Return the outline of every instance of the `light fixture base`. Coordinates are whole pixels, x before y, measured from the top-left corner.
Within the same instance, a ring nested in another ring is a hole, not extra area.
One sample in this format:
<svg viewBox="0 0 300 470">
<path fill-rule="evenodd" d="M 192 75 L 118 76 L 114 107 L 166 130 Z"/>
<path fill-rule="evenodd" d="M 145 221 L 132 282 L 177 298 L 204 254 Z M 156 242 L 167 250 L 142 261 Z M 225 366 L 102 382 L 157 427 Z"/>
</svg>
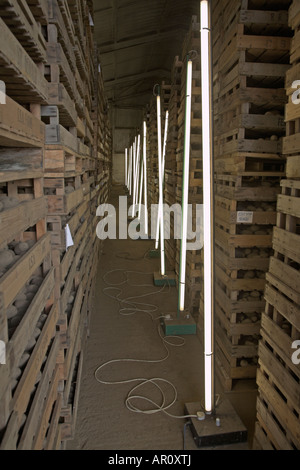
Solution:
<svg viewBox="0 0 300 470">
<path fill-rule="evenodd" d="M 154 249 L 153 249 L 149 251 L 149 257 L 152 258 L 160 258 L 160 250 Z"/>
<path fill-rule="evenodd" d="M 197 330 L 196 323 L 191 315 L 188 311 L 184 311 L 174 314 L 174 318 L 166 319 L 168 318 L 163 318 L 161 323 L 163 331 L 166 336 L 182 335 L 192 335 L 196 334 Z"/>
<path fill-rule="evenodd" d="M 176 286 L 176 282 L 177 278 L 175 272 L 167 272 L 165 273 L 167 274 L 163 275 L 159 272 L 155 272 L 154 275 L 154 285 L 157 286 L 162 286 L 167 285 L 172 286 Z"/>
<path fill-rule="evenodd" d="M 223 398 L 214 413 L 210 414 L 205 414 L 205 420 L 200 420 L 196 418 L 191 418 L 191 431 L 198 447 L 212 447 L 222 445 L 238 444 L 247 442 L 248 434 L 247 430 L 231 404 L 228 400 Z M 202 408 L 200 402 L 194 402 L 185 404 L 185 413 L 189 415 L 196 415 Z"/>
</svg>

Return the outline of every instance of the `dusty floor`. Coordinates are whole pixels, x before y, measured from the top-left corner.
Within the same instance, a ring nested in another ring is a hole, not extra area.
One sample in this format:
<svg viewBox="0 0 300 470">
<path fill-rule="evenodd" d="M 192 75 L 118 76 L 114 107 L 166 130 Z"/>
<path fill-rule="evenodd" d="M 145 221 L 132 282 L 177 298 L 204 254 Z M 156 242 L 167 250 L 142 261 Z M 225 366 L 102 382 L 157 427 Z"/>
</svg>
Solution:
<svg viewBox="0 0 300 470">
<path fill-rule="evenodd" d="M 177 302 L 177 291 L 175 287 L 158 288 L 153 285 L 153 272 L 159 270 L 159 260 L 147 258 L 147 251 L 153 247 L 153 241 L 128 240 L 105 240 L 96 281 L 96 290 L 90 326 L 90 334 L 85 349 L 75 437 L 67 446 L 68 450 L 188 450 L 198 450 L 189 427 L 185 426 L 187 419 L 173 417 L 184 415 L 184 403 L 203 401 L 203 355 L 200 335 L 184 335 L 185 344 L 180 346 L 182 340 L 173 340 L 178 346 L 171 346 L 165 343 L 158 318 L 164 313 L 176 312 Z M 218 448 L 244 450 L 251 449 L 255 417 L 256 390 L 254 381 L 240 383 L 231 393 L 224 393 L 216 378 L 216 392 L 223 398 L 230 400 L 248 431 L 248 443 L 237 444 Z M 176 393 L 174 404 L 165 411 L 147 413 L 135 412 L 128 409 L 126 405 L 128 394 L 148 397 L 147 401 L 140 398 L 133 399 L 128 404 L 142 410 L 154 410 L 158 407 L 152 401 L 161 406 L 162 395 L 156 385 L 148 381 L 140 389 L 132 390 L 144 380 L 156 378 L 156 383 L 163 389 L 166 407 L 173 402 Z M 121 189 L 114 188 L 110 202 L 114 204 Z M 103 365 L 96 375 L 99 380 L 107 382 L 124 382 L 104 385 L 95 379 L 95 370 Z M 129 304 L 125 304 L 124 299 L 128 299 Z M 117 301 L 116 296 L 124 302 Z M 109 361 L 116 361 L 105 365 Z"/>
</svg>

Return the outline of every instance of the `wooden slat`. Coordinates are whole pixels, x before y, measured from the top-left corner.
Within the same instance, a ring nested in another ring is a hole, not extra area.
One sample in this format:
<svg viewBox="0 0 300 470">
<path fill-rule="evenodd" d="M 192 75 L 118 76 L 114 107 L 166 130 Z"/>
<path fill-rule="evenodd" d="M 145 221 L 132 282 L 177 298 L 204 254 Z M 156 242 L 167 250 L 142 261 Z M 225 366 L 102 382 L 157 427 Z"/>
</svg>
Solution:
<svg viewBox="0 0 300 470">
<path fill-rule="evenodd" d="M 16 147 L 18 142 L 20 147 L 34 146 L 43 147 L 45 140 L 45 125 L 31 113 L 29 112 L 13 100 L 6 95 L 6 102 L 5 106 L 0 105 L 0 145 L 5 146 L 11 146 Z"/>
<path fill-rule="evenodd" d="M 13 34 L 1 18 L 0 19 L 0 41 L 2 45 L 0 55 L 0 68 L 2 63 L 6 67 L 8 76 L 7 77 L 3 74 L 2 76 L 9 90 L 12 81 L 10 77 L 16 76 L 23 86 L 29 86 L 29 97 L 24 95 L 23 99 L 18 96 L 18 101 L 30 102 L 30 92 L 39 98 L 41 103 L 48 100 L 48 85 L 40 70 L 24 50 Z"/>
<path fill-rule="evenodd" d="M 0 290 L 2 293 L 4 304 L 4 308 L 8 307 L 17 295 L 19 291 L 25 284 L 42 262 L 50 251 L 50 234 L 47 234 L 40 239 L 27 253 L 18 260 L 0 280 Z"/>
<path fill-rule="evenodd" d="M 1 231 L 0 234 L 0 245 L 10 242 L 17 234 L 28 229 L 46 217 L 46 202 L 44 198 L 39 198 L 27 202 L 23 202 L 16 207 L 2 212 L 0 214 Z"/>
</svg>

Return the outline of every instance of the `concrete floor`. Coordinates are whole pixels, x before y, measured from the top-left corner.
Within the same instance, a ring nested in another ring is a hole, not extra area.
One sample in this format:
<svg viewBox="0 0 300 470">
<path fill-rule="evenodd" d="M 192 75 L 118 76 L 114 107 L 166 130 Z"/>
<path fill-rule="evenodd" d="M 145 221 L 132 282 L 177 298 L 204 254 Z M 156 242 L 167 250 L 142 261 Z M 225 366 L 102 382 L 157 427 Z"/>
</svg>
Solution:
<svg viewBox="0 0 300 470">
<path fill-rule="evenodd" d="M 177 346 L 171 346 L 165 343 L 158 318 L 165 313 L 177 312 L 177 289 L 173 287 L 160 288 L 153 285 L 153 273 L 159 270 L 159 259 L 149 259 L 146 252 L 154 246 L 152 241 L 129 240 L 105 240 L 97 274 L 94 304 L 90 326 L 90 333 L 85 349 L 75 437 L 67 446 L 67 450 L 162 450 L 166 451 L 179 450 L 198 450 L 185 419 L 173 417 L 184 415 L 184 403 L 203 402 L 203 348 L 201 342 L 201 334 L 184 336 L 184 345 L 178 346 L 182 340 L 172 340 Z M 245 450 L 251 449 L 255 421 L 256 389 L 254 381 L 239 382 L 232 392 L 224 393 L 216 378 L 216 393 L 223 399 L 229 399 L 248 431 L 248 442 L 240 444 L 215 447 L 218 449 Z M 129 403 L 141 410 L 157 409 L 149 400 L 156 402 L 160 407 L 162 398 L 158 388 L 149 381 L 133 392 L 132 389 L 146 379 L 157 378 L 156 383 L 162 387 L 166 401 L 165 406 L 173 402 L 175 388 L 177 395 L 173 405 L 165 411 L 160 411 L 146 414 L 129 410 L 126 406 L 126 399 L 131 390 L 133 395 L 148 397 L 148 401 L 137 398 Z M 116 296 L 122 300 L 130 298 L 129 303 L 140 303 L 136 311 L 129 305 L 127 310 L 120 310 L 126 305 L 117 300 Z M 115 187 L 112 193 L 110 203 L 116 204 L 119 193 L 124 194 L 122 188 Z M 116 361 L 106 365 L 98 371 L 97 376 L 101 381 L 123 383 L 105 384 L 96 381 L 95 370 L 108 361 Z M 148 294 L 139 298 L 132 297 Z"/>
</svg>

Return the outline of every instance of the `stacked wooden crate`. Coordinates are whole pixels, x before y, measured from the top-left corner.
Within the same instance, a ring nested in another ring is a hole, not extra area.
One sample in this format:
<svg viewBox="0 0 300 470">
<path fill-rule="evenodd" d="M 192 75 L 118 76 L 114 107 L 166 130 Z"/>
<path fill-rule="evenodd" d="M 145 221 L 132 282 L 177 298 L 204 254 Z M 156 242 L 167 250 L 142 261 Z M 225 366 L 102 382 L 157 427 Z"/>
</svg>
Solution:
<svg viewBox="0 0 300 470">
<path fill-rule="evenodd" d="M 215 195 L 216 309 L 216 353 L 218 374 L 226 389 L 231 390 L 235 379 L 255 378 L 257 366 L 257 352 L 261 313 L 264 308 L 264 295 L 265 277 L 272 248 L 272 233 L 276 218 L 276 199 L 280 189 L 280 180 L 284 174 L 285 162 L 281 155 L 284 126 L 284 78 L 289 65 L 290 32 L 287 22 L 288 2 L 281 2 L 281 10 L 276 2 L 252 2 L 247 0 L 233 2 L 225 0 L 217 7 L 222 10 L 223 23 L 219 31 L 219 38 L 214 37 L 218 66 L 215 79 Z"/>
<path fill-rule="evenodd" d="M 164 192 L 164 201 L 170 207 L 177 202 L 176 197 L 177 174 L 176 159 L 176 154 L 178 134 L 178 114 L 180 106 L 182 63 L 178 56 L 176 56 L 174 60 L 171 72 L 171 76 L 170 95 L 168 105 L 169 118 L 167 142 L 166 147 L 165 173 Z M 176 248 L 176 241 L 174 237 L 175 233 L 174 226 L 174 216 L 171 212 L 170 219 L 170 226 L 168 227 L 170 234 L 170 238 L 165 240 L 165 253 L 171 270 L 175 270 Z"/>
<path fill-rule="evenodd" d="M 287 159 L 286 174 L 286 179 L 281 181 L 281 193 L 278 197 L 277 206 L 277 223 L 274 229 L 273 244 L 274 254 L 271 258 L 268 272 L 265 293 L 266 307 L 262 315 L 261 338 L 259 345 L 259 367 L 257 373 L 258 396 L 257 405 L 257 421 L 255 430 L 254 445 L 255 449 L 300 450 L 300 428 L 299 423 L 300 405 L 300 382 L 299 359 L 300 321 L 300 278 L 299 274 L 300 254 L 299 248 L 300 242 L 299 222 L 300 218 L 300 174 L 299 170 L 300 134 L 300 105 L 297 99 L 299 93 L 292 95 L 299 87 L 292 84 L 298 79 L 300 51 L 299 31 L 300 21 L 300 3 L 294 0 L 289 11 L 289 23 L 294 32 L 294 36 L 291 47 L 291 66 L 286 76 L 286 90 L 288 101 L 285 109 L 286 131 L 286 136 L 283 141 L 283 152 Z"/>
<path fill-rule="evenodd" d="M 44 69 L 47 62 L 46 41 L 43 33 L 47 23 L 47 12 L 42 2 L 22 2 L 22 5 L 8 0 L 1 2 L 0 34 L 1 38 L 0 66 L 2 83 L 8 94 L 0 106 L 0 212 L 1 221 L 0 242 L 0 305 L 0 337 L 6 347 L 5 364 L 0 365 L 0 410 L 0 449 L 37 449 L 56 448 L 60 443 L 59 419 L 63 396 L 58 391 L 58 385 L 61 379 L 61 366 L 56 362 L 61 340 L 56 331 L 59 312 L 54 292 L 55 285 L 54 270 L 51 264 L 51 240 L 46 228 L 47 208 L 43 185 L 45 126 L 41 120 L 41 106 L 48 103 L 48 85 L 44 75 Z"/>
<path fill-rule="evenodd" d="M 98 135 L 94 128 L 93 115 L 93 98 L 96 93 L 95 87 L 94 44 L 91 39 L 92 31 L 91 21 L 93 12 L 89 10 L 87 2 L 71 2 L 52 0 L 49 4 L 49 17 L 47 49 L 48 53 L 47 76 L 51 88 L 61 90 L 56 95 L 52 94 L 51 105 L 43 108 L 42 114 L 46 124 L 45 168 L 45 193 L 48 204 L 47 226 L 52 238 L 52 254 L 56 277 L 56 296 L 60 305 L 59 327 L 62 343 L 59 360 L 63 367 L 63 382 L 62 437 L 64 441 L 73 437 L 76 414 L 76 401 L 78 397 L 80 380 L 75 378 L 80 376 L 84 340 L 88 331 L 88 301 L 97 263 L 100 242 L 96 236 L 96 210 L 99 203 L 100 186 L 103 176 L 102 172 L 103 168 L 99 168 L 95 145 Z M 67 245 L 67 230 L 72 236 L 72 246 Z"/>
<path fill-rule="evenodd" d="M 187 64 L 188 56 L 192 61 L 192 89 L 191 122 L 190 158 L 189 183 L 189 191 L 188 202 L 193 209 L 192 219 L 193 221 L 193 230 L 196 229 L 195 223 L 196 205 L 201 205 L 203 201 L 202 168 L 202 135 L 201 112 L 201 90 L 200 67 L 200 29 L 199 20 L 194 15 L 191 22 L 190 28 L 186 36 L 181 53 L 182 61 L 181 80 L 180 103 L 178 114 L 178 136 L 176 154 L 176 203 L 182 204 L 183 163 L 184 151 L 185 123 L 186 92 Z M 200 294 L 202 287 L 201 281 L 202 271 L 202 250 L 187 250 L 186 267 L 186 308 L 197 317 L 199 309 Z M 176 241 L 176 271 L 179 272 L 180 240 Z"/>
<path fill-rule="evenodd" d="M 111 176 L 112 170 L 111 166 L 112 158 L 112 142 L 111 129 L 108 110 L 108 105 L 105 96 L 103 79 L 100 61 L 100 55 L 96 45 L 95 44 L 94 49 L 94 95 L 92 112 L 93 132 L 93 156 L 95 163 L 95 175 L 96 187 L 100 189 L 98 204 L 107 202 L 109 195 L 109 189 L 111 186 Z"/>
<path fill-rule="evenodd" d="M 158 204 L 158 180 L 159 176 L 158 169 L 158 152 L 157 119 L 157 102 L 155 97 L 153 96 L 149 104 L 148 114 L 149 116 L 148 123 L 149 121 L 147 138 L 148 144 L 148 149 L 147 153 L 148 157 L 148 196 L 149 208 L 153 204 Z M 149 215 L 151 224 L 151 212 Z"/>
<path fill-rule="evenodd" d="M 90 306 L 101 243 L 96 236 L 96 207 L 106 198 L 110 167 L 111 139 L 108 118 L 103 119 L 105 149 L 102 157 L 95 149 L 102 136 L 94 127 L 93 116 L 98 121 L 98 108 L 94 113 L 95 95 L 103 93 L 94 62 L 94 45 L 92 38 L 93 11 L 91 1 L 33 0 L 18 2 L 3 0 L 1 4 L 0 32 L 2 43 L 0 55 L 1 89 L 6 88 L 7 97 L 1 92 L 0 119 L 0 214 L 1 222 L 0 245 L 0 344 L 6 347 L 6 364 L 0 365 L 0 449 L 59 449 L 73 436 L 82 362 L 82 350 L 88 329 Z M 72 247 L 66 244 L 66 228 L 72 236 Z"/>
</svg>

